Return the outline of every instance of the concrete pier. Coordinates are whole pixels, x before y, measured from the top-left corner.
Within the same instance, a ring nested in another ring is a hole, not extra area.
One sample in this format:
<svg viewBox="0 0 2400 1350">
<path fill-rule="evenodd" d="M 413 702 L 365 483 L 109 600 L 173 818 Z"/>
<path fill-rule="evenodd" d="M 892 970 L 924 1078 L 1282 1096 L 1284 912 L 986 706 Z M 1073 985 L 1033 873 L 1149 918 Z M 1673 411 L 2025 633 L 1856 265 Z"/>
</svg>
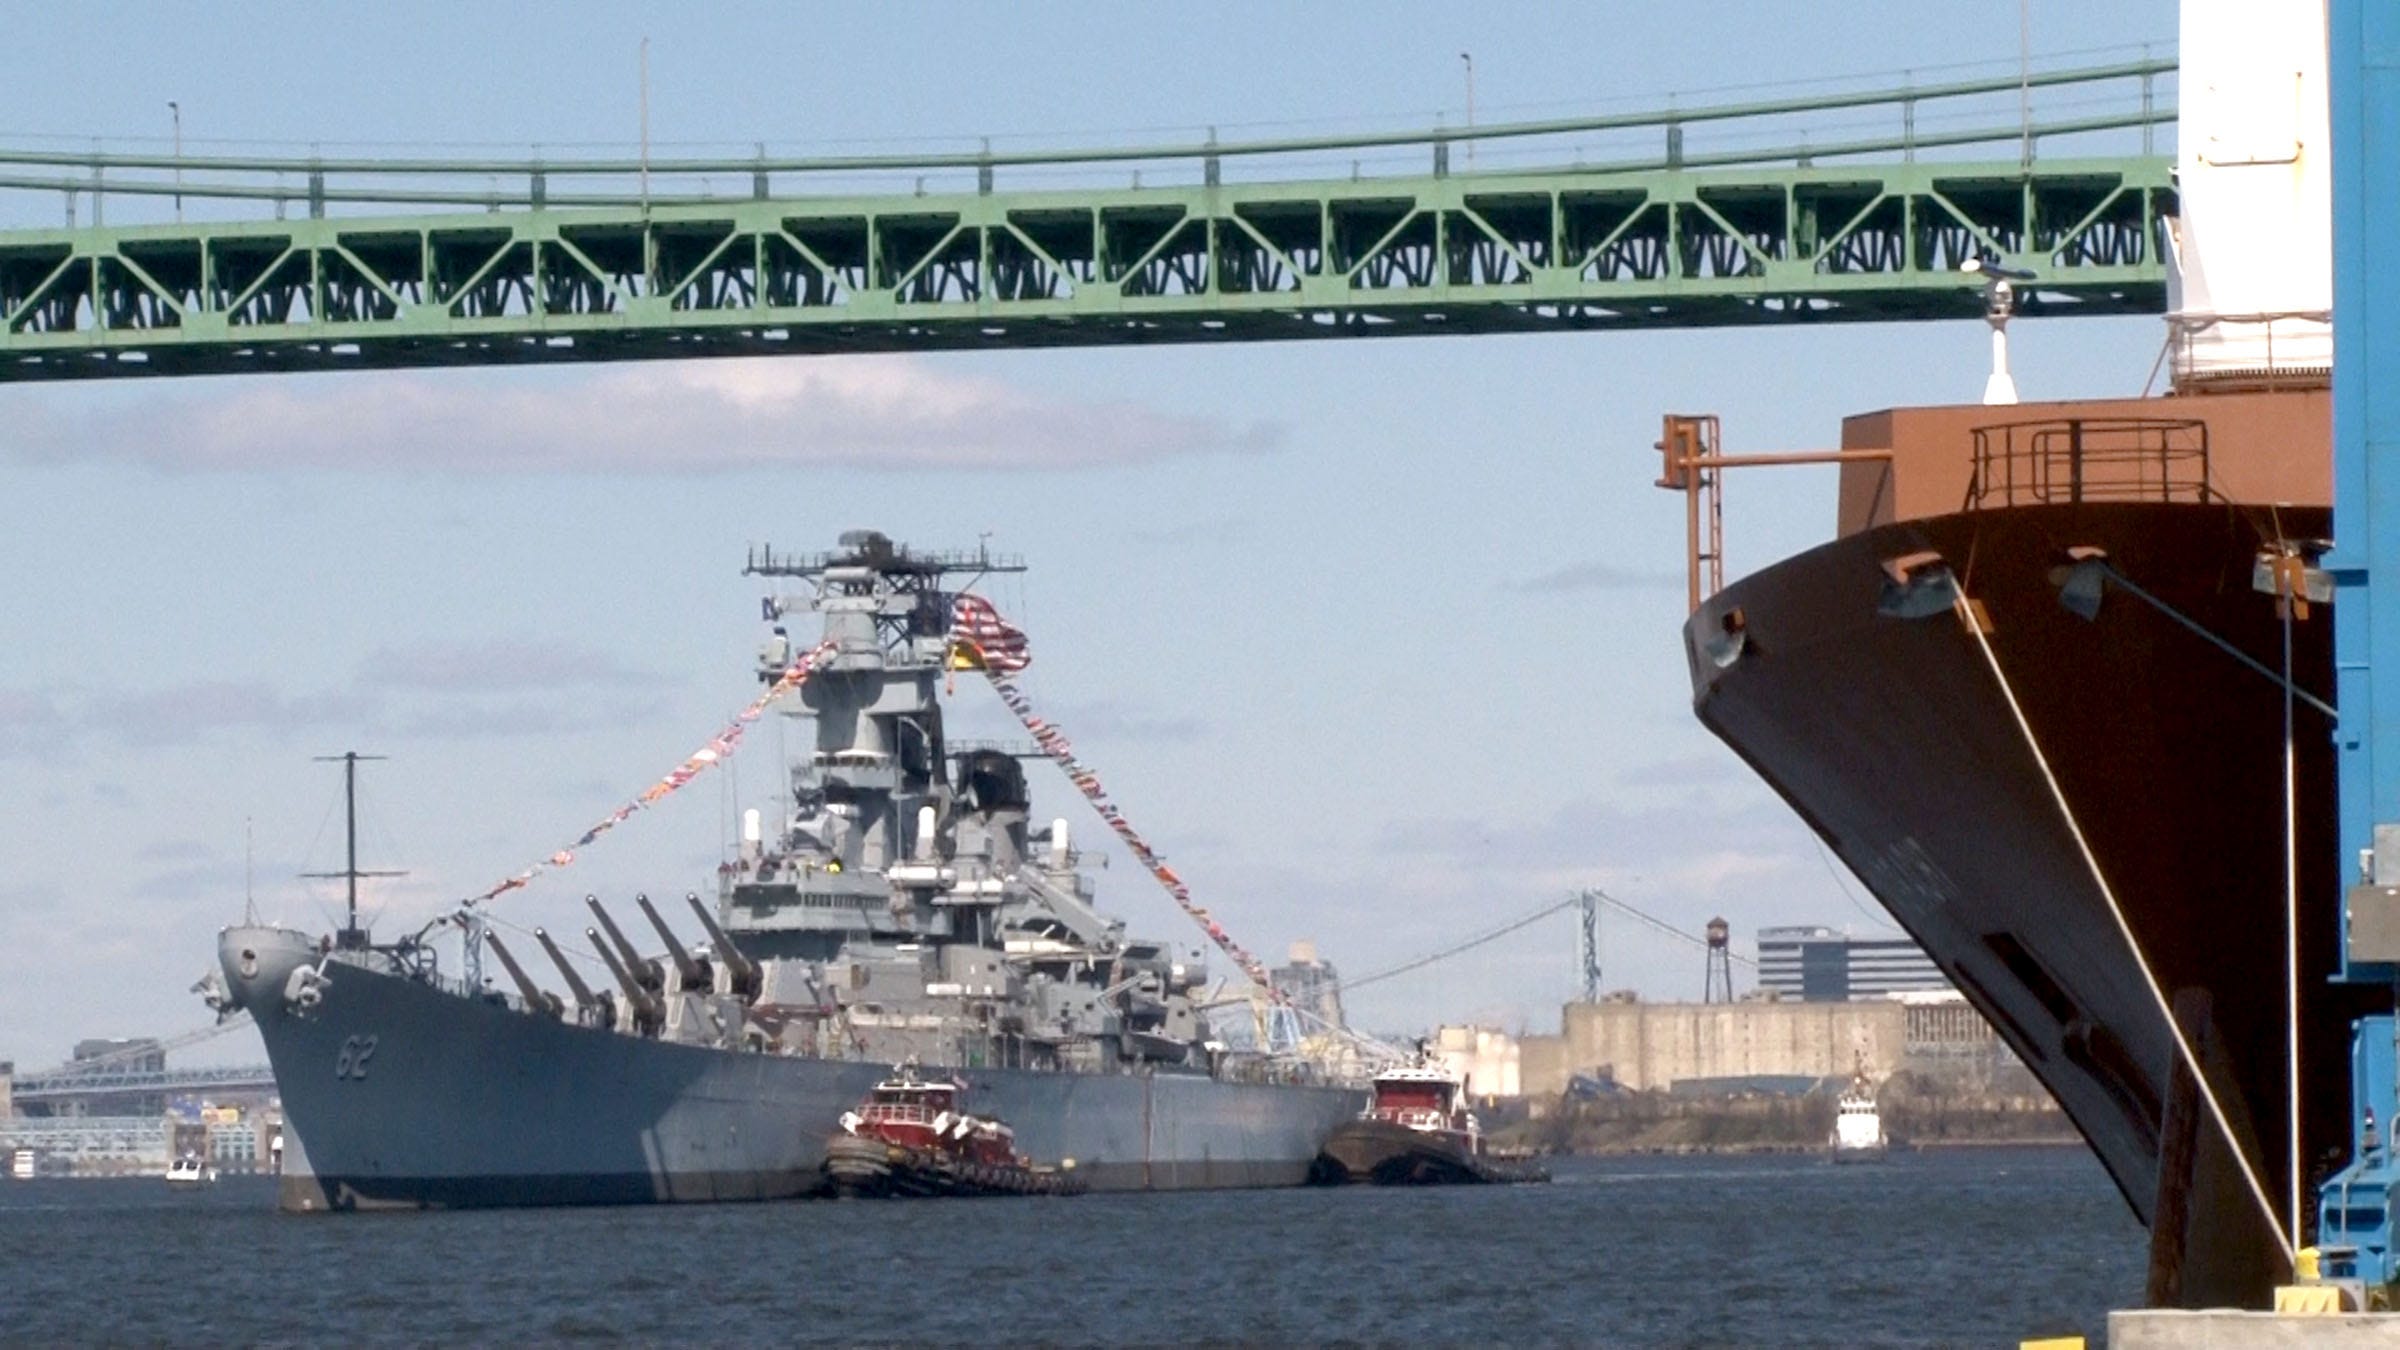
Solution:
<svg viewBox="0 0 2400 1350">
<path fill-rule="evenodd" d="M 2400 1314 L 2380 1313 L 2297 1314 L 2227 1310 L 2136 1310 L 2110 1313 L 2106 1341 L 2111 1350 L 2266 1350 L 2270 1348 L 2307 1346 L 2319 1350 L 2344 1350 L 2348 1347 L 2400 1347 Z"/>
</svg>

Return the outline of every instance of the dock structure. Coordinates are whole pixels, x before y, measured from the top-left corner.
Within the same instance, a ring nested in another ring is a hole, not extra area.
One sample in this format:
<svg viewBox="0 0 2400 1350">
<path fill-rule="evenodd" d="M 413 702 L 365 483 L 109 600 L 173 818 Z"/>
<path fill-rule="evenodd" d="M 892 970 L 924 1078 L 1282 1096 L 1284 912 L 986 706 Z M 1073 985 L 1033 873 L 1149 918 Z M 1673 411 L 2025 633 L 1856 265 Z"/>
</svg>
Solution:
<svg viewBox="0 0 2400 1350">
<path fill-rule="evenodd" d="M 2312 1350 L 2348 1350 L 2352 1347 L 2388 1347 L 2400 1341 L 2400 1319 L 2393 1315 L 2349 1312 L 2300 1313 L 2274 1311 L 2149 1309 L 2111 1312 L 2106 1328 L 2109 1350 L 2280 1350 L 2284 1347 L 2308 1347 Z M 2069 1343 L 2081 1350 L 2080 1339 Z"/>
<path fill-rule="evenodd" d="M 2400 78 L 2388 55 L 2400 35 L 2400 7 L 2383 0 L 2333 0 L 2326 10 L 2332 183 L 2333 311 L 2334 545 L 2320 560 L 2333 588 L 2336 665 L 2339 873 L 2346 880 L 2337 982 L 2388 991 L 2400 985 L 2400 645 L 2400 506 L 2392 497 L 2393 476 L 2400 473 L 2400 438 L 2392 430 L 2400 363 L 2400 249 L 2391 239 L 2400 208 L 2385 188 Z M 2295 1185 L 2293 1228 L 2313 1217 L 2317 1253 L 2302 1253 L 2299 1266 L 2318 1265 L 2328 1282 L 2357 1290 L 2367 1307 L 2389 1307 L 2400 1276 L 2395 1188 L 2400 1176 L 2387 1132 L 2400 1122 L 2400 1018 L 2385 1010 L 2354 1022 L 2349 1082 L 2293 1083 L 2295 1115 L 2304 1093 L 2348 1095 L 2353 1122 L 2347 1164 L 2323 1183 L 2307 1216 Z M 2281 594 L 2292 596 L 2311 570 L 2295 561 Z M 2385 1333 L 2400 1338 L 2400 1320 Z"/>
</svg>

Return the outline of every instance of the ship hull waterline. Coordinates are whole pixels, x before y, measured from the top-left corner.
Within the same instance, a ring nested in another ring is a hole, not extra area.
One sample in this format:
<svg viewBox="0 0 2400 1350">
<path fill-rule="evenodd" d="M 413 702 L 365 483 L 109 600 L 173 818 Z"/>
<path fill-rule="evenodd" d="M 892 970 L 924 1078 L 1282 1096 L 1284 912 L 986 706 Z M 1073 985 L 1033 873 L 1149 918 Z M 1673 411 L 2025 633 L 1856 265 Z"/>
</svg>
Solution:
<svg viewBox="0 0 2400 1350">
<path fill-rule="evenodd" d="M 2297 828 L 2300 970 L 2328 973 L 2338 961 L 2332 746 L 2324 715 L 2299 703 L 2292 736 L 2298 809 L 2286 798 L 2284 702 L 2279 684 L 2104 576 L 2089 618 L 2061 602 L 2078 559 L 2105 564 L 2270 671 L 2282 668 L 2282 626 L 2272 598 L 2252 588 L 2252 561 L 2263 542 L 2322 536 L 2325 511 L 2122 502 L 1968 512 L 1855 533 L 1749 577 L 1709 599 L 1685 627 L 1697 712 L 1857 874 L 2055 1096 L 2153 1236 L 2152 1296 L 2194 1305 L 2260 1304 L 2288 1271 L 2265 1212 L 2291 1206 L 2286 948 L 2287 814 Z M 2348 1027 L 2372 1000 L 2306 977 L 2300 985 L 2301 1188 L 2347 1144 Z M 2296 687 L 2330 694 L 2330 615 L 2322 609 L 2292 630 Z"/>
<path fill-rule="evenodd" d="M 889 1072 L 890 1065 L 747 1053 L 653 1040 L 580 1026 L 323 956 L 301 933 L 244 927 L 225 933 L 220 954 L 236 1003 L 254 1013 L 283 1099 L 287 1140 L 280 1204 L 296 1211 L 778 1200 L 823 1193 L 824 1143 L 839 1117 Z M 1074 1160 L 1079 1182 L 1094 1191 L 1300 1186 L 1327 1133 L 1359 1110 L 1363 1093 L 1331 1087 L 1230 1082 L 1190 1073 L 1115 1074 L 965 1068 L 979 1100 L 1014 1125 L 1021 1145 L 1038 1156 Z M 288 996 L 302 968 L 323 972 L 306 1006 Z"/>
</svg>

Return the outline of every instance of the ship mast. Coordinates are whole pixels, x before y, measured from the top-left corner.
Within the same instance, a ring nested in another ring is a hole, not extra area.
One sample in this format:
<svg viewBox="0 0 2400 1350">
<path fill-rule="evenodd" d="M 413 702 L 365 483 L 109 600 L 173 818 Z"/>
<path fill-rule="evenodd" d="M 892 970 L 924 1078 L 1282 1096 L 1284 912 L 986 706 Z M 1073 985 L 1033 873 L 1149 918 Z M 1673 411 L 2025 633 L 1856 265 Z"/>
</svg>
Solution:
<svg viewBox="0 0 2400 1350">
<path fill-rule="evenodd" d="M 385 878 L 406 875 L 399 871 L 361 871 L 357 864 L 356 766 L 362 760 L 377 761 L 387 757 L 349 751 L 339 755 L 316 757 L 317 762 L 338 762 L 344 764 L 346 845 L 345 868 L 339 872 L 301 874 L 312 879 L 343 879 L 346 883 L 346 922 L 337 935 L 337 946 L 346 949 L 363 949 L 369 945 L 367 932 L 358 925 L 358 881 L 364 877 Z"/>
</svg>

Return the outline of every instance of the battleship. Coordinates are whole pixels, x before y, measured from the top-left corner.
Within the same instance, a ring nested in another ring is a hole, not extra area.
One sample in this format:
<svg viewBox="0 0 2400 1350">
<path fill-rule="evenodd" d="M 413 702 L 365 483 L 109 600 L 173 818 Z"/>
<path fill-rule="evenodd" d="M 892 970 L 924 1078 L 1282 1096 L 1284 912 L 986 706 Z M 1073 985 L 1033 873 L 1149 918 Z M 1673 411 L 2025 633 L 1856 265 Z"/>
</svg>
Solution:
<svg viewBox="0 0 2400 1350">
<path fill-rule="evenodd" d="M 354 854 L 350 919 L 330 935 L 252 924 L 225 929 L 203 995 L 223 1015 L 249 1011 L 265 1042 L 287 1117 L 281 1205 L 299 1211 L 780 1199 L 820 1193 L 826 1138 L 897 1062 L 912 1060 L 970 1083 L 981 1108 L 1012 1123 L 1018 1147 L 1100 1191 L 1301 1185 L 1329 1131 L 1357 1113 L 1363 1096 L 1286 1059 L 1230 1048 L 1210 1031 L 1206 968 L 1102 913 L 1066 820 L 1034 828 L 1023 751 L 951 742 L 942 721 L 947 682 L 962 668 L 1023 656 L 966 587 L 1022 564 L 978 554 L 917 554 L 872 531 L 854 531 L 832 552 L 799 556 L 754 549 L 745 571 L 797 589 L 764 598 L 763 701 L 814 722 L 813 745 L 789 767 L 789 807 L 771 824 L 746 811 L 738 854 L 719 866 L 713 901 L 685 897 L 701 940 L 685 941 L 646 895 L 635 902 L 662 949 L 646 956 L 595 897 L 586 974 L 546 930 L 529 935 L 556 967 L 563 994 L 536 981 L 486 906 L 466 905 L 421 932 L 380 944 L 356 920 Z M 822 642 L 797 654 L 783 617 L 819 615 Z M 458 936 L 461 975 L 446 973 L 435 940 Z M 476 977 L 487 948 L 508 981 Z"/>
</svg>

